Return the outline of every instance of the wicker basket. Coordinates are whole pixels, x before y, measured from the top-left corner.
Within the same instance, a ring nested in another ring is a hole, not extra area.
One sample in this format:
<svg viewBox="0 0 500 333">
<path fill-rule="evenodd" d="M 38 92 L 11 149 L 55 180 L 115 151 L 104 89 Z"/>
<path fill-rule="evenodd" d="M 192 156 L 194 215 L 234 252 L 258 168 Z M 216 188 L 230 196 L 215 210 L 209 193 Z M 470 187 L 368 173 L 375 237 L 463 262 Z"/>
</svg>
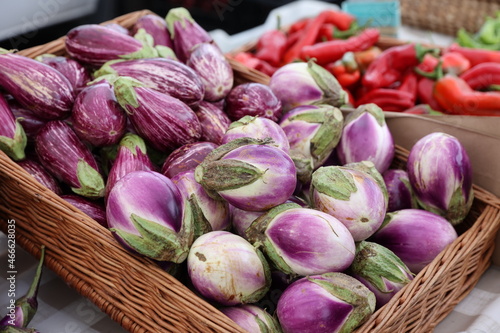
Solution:
<svg viewBox="0 0 500 333">
<path fill-rule="evenodd" d="M 474 33 L 479 30 L 487 16 L 494 16 L 496 12 L 500 10 L 500 3 L 496 0 L 445 0 L 439 1 L 427 0 L 423 1 L 407 0 L 400 0 L 401 20 L 404 25 L 412 26 L 418 28 L 455 36 L 460 28 L 464 28 L 468 31 Z"/>
<path fill-rule="evenodd" d="M 46 265 L 79 293 L 90 300 L 129 332 L 243 332 L 244 331 L 214 307 L 200 298 L 181 282 L 164 271 L 150 260 L 137 255 L 132 255 L 120 246 L 108 230 L 40 184 L 31 176 L 2 152 L 0 152 L 0 228 L 6 233 L 8 219 L 16 220 L 16 242 L 27 251 L 38 258 L 40 254 L 40 245 L 46 244 Z M 395 296 L 390 302 L 375 313 L 357 332 L 428 332 L 471 290 L 485 270 L 489 267 L 496 234 L 500 227 L 500 200 L 493 195 L 475 186 L 475 200 L 470 213 L 459 231 L 460 237 L 451 244 L 408 285 Z M 64 40 L 61 38 L 48 44 L 26 50 L 19 53 L 32 57 L 45 53 L 64 54 Z M 139 17 L 151 12 L 146 10 L 119 17 L 112 21 L 129 28 Z M 246 81 L 260 78 L 244 68 L 234 68 L 237 80 Z M 408 152 L 398 146 L 394 167 L 404 167 Z"/>
</svg>

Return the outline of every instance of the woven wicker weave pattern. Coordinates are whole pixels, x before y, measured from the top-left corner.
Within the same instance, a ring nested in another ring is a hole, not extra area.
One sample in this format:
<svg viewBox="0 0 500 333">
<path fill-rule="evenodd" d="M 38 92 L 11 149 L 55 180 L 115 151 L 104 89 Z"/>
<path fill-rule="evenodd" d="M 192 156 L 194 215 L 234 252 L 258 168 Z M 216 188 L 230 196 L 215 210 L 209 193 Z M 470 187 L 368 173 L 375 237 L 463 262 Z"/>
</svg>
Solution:
<svg viewBox="0 0 500 333">
<path fill-rule="evenodd" d="M 494 16 L 496 12 L 500 10 L 500 3 L 496 0 L 445 0 L 437 1 L 427 0 L 423 1 L 407 0 L 400 0 L 401 20 L 404 25 L 412 26 L 418 28 L 455 36 L 458 30 L 463 27 L 468 31 L 473 33 L 477 32 L 484 22 L 486 16 Z"/>
<path fill-rule="evenodd" d="M 38 257 L 41 243 L 47 246 L 46 265 L 78 292 L 89 299 L 113 319 L 130 332 L 243 332 L 238 326 L 176 279 L 169 275 L 148 259 L 128 253 L 115 240 L 109 231 L 44 187 L 0 151 L 0 229 L 6 232 L 8 219 L 16 219 L 16 242 L 34 256 Z M 475 186 L 476 199 L 464 226 L 466 230 L 460 230 L 461 236 L 442 253 L 385 306 L 375 313 L 357 332 L 428 332 L 471 290 L 490 263 L 496 233 L 500 227 L 500 200 L 493 195 Z M 34 57 L 43 53 L 65 54 L 63 37 L 50 43 L 19 52 L 26 56 Z M 234 70 L 237 82 L 252 81 L 259 82 L 269 78 L 235 64 Z M 128 14 L 112 21 L 128 28 L 140 17 L 151 12 L 141 11 Z M 408 152 L 398 146 L 394 167 L 404 167 Z"/>
</svg>

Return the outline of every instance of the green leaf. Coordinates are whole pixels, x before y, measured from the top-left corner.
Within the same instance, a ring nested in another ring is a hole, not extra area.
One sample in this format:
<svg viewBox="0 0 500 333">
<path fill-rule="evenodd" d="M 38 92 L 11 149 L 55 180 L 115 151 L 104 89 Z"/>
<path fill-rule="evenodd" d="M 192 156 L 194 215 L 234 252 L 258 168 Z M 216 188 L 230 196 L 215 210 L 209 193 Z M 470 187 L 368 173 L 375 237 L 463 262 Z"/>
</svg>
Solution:
<svg viewBox="0 0 500 333">
<path fill-rule="evenodd" d="M 72 188 L 73 192 L 82 196 L 90 198 L 99 198 L 104 196 L 105 187 L 105 183 L 102 175 L 85 161 L 81 158 L 77 165 L 77 177 L 80 184 L 79 188 Z"/>
</svg>

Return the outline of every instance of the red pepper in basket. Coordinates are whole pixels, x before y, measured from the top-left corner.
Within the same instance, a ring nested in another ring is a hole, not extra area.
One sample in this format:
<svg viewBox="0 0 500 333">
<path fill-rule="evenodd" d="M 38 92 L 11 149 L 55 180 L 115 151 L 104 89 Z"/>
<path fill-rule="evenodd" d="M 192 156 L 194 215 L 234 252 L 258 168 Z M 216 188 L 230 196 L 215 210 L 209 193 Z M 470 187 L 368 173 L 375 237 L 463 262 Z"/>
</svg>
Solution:
<svg viewBox="0 0 500 333">
<path fill-rule="evenodd" d="M 432 53 L 439 54 L 439 49 L 426 48 L 418 44 L 410 43 L 403 45 L 389 48 L 382 52 L 383 53 L 372 62 L 366 71 L 362 79 L 362 84 L 369 89 L 388 87 L 398 81 L 400 81 L 403 74 L 406 70 L 416 67 L 421 62 L 425 55 L 425 54 Z"/>
<path fill-rule="evenodd" d="M 403 112 L 405 110 L 413 106 L 414 106 L 414 96 L 410 93 L 400 90 L 385 88 L 377 88 L 379 89 L 374 89 L 365 94 L 360 98 L 356 102 L 357 106 L 370 103 L 374 103 L 385 111 Z"/>
<path fill-rule="evenodd" d="M 444 73 L 448 73 L 452 74 L 459 75 L 468 70 L 471 66 L 470 61 L 460 53 L 456 52 L 448 52 L 439 57 L 442 62 L 442 68 Z"/>
<path fill-rule="evenodd" d="M 248 68 L 255 69 L 261 72 L 270 76 L 277 70 L 277 68 L 262 60 L 256 57 L 252 53 L 246 52 L 240 52 L 233 56 L 234 60 L 238 61 L 243 64 Z"/>
<path fill-rule="evenodd" d="M 443 113 L 435 110 L 429 105 L 427 104 L 419 104 L 404 111 L 402 112 L 405 113 L 423 115 L 443 115 Z"/>
<path fill-rule="evenodd" d="M 500 116 L 500 94 L 496 92 L 482 92 L 473 90 L 464 80 L 459 77 L 449 74 L 447 74 L 437 81 L 434 86 L 433 96 L 443 108 L 445 113 L 464 115 L 489 116 Z"/>
<path fill-rule="evenodd" d="M 433 110 L 442 111 L 444 110 L 439 103 L 435 99 L 433 96 L 434 85 L 435 81 L 429 78 L 423 77 L 419 79 L 417 86 L 417 100 L 422 104 L 426 104 L 430 106 Z"/>
<path fill-rule="evenodd" d="M 280 28 L 280 20 L 279 15 L 277 19 L 278 23 L 277 28 L 273 30 L 267 31 L 260 37 L 257 43 L 255 56 L 260 59 L 265 61 L 271 65 L 276 67 L 280 66 L 283 55 L 286 49 L 287 43 L 287 36 Z"/>
<path fill-rule="evenodd" d="M 326 23 L 330 23 L 334 25 L 339 29 L 343 31 L 348 30 L 353 24 L 356 20 L 355 16 L 344 11 L 329 9 L 331 10 L 326 10 L 323 12 L 327 15 L 325 15 L 325 21 Z"/>
<path fill-rule="evenodd" d="M 382 51 L 379 47 L 375 46 L 373 46 L 365 50 L 354 52 L 354 57 L 362 73 L 364 73 L 372 61 L 373 62 L 382 52 Z"/>
<path fill-rule="evenodd" d="M 411 94 L 413 98 L 413 102 L 415 102 L 417 95 L 418 77 L 416 73 L 412 71 L 408 71 L 404 76 L 399 87 L 396 89 L 398 90 L 407 92 Z"/>
<path fill-rule="evenodd" d="M 313 19 L 311 18 L 303 18 L 305 19 L 301 19 L 295 22 L 289 27 L 288 32 L 290 34 L 300 31 L 305 28 L 309 21 Z"/>
<path fill-rule="evenodd" d="M 471 68 L 481 63 L 488 62 L 493 62 L 500 63 L 500 51 L 482 49 L 478 49 L 463 47 L 455 43 L 451 44 L 445 52 L 456 52 L 461 54 L 470 61 Z"/>
<path fill-rule="evenodd" d="M 323 65 L 333 62 L 341 58 L 347 52 L 353 52 L 365 50 L 371 47 L 379 40 L 380 34 L 379 30 L 374 28 L 369 28 L 364 30 L 358 35 L 349 38 L 345 40 L 334 40 L 315 44 L 315 45 L 304 46 L 300 54 L 300 58 L 304 60 L 315 58 L 318 64 Z"/>
<path fill-rule="evenodd" d="M 354 59 L 354 55 L 353 52 L 346 52 L 343 57 L 335 62 L 326 65 L 325 68 L 333 74 L 342 87 L 342 88 L 347 89 L 349 88 L 358 82 L 361 76 L 358 66 Z"/>
<path fill-rule="evenodd" d="M 466 71 L 460 76 L 472 89 L 477 90 L 484 90 L 488 88 L 493 85 L 500 85 L 500 63 L 487 62 L 485 63 L 479 64 Z"/>
</svg>

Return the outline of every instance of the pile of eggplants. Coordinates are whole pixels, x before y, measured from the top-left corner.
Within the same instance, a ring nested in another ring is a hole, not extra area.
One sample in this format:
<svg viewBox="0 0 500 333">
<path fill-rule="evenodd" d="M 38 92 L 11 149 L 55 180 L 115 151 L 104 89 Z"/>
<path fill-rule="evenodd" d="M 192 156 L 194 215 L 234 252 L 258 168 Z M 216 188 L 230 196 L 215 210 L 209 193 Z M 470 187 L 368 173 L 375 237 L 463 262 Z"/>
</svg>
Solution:
<svg viewBox="0 0 500 333">
<path fill-rule="evenodd" d="M 350 112 L 339 111 L 347 102 L 347 95 L 333 76 L 312 61 L 285 65 L 272 77 L 269 85 L 249 82 L 235 85 L 233 70 L 219 47 L 184 7 L 170 9 L 166 16 L 146 15 L 129 30 L 106 25 L 82 25 L 69 31 L 65 40 L 67 56 L 43 55 L 34 60 L 3 49 L 0 53 L 0 149 L 46 187 L 108 229 L 131 255 L 148 257 L 162 265 L 185 270 L 186 285 L 250 332 L 350 332 L 367 320 L 372 313 L 385 304 L 458 236 L 455 227 L 466 219 L 474 199 L 471 164 L 463 145 L 453 136 L 443 133 L 432 133 L 415 142 L 405 168 L 392 168 L 396 149 L 382 110 L 374 104 L 362 105 Z"/>
</svg>

